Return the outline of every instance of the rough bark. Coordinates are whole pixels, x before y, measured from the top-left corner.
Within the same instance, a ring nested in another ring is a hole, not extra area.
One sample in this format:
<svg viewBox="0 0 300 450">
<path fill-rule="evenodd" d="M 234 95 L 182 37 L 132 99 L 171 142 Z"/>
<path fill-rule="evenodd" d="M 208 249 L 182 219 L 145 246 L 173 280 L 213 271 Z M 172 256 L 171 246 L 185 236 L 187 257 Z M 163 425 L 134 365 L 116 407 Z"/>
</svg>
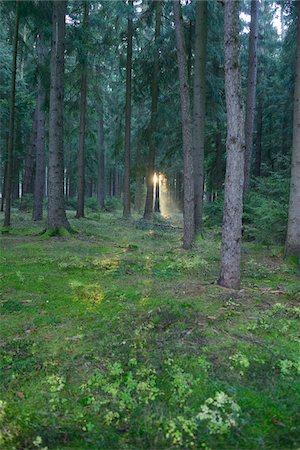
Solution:
<svg viewBox="0 0 300 450">
<path fill-rule="evenodd" d="M 25 166 L 23 182 L 23 187 L 22 194 L 25 195 L 33 192 L 33 182 L 34 176 L 33 178 L 34 168 L 34 161 L 36 150 L 37 125 L 37 112 L 35 108 L 33 115 L 32 126 L 28 151 L 25 162 Z"/>
<path fill-rule="evenodd" d="M 202 227 L 203 201 L 204 166 L 205 122 L 205 104 L 206 82 L 206 58 L 207 36 L 207 1 L 196 1 L 196 18 L 195 41 L 194 83 L 193 102 L 193 149 L 194 171 L 194 210 L 195 232 L 201 231 Z"/>
<path fill-rule="evenodd" d="M 243 198 L 244 172 L 244 131 L 243 108 L 240 86 L 239 37 L 239 2 L 232 0 L 225 0 L 224 35 L 225 65 L 225 86 L 227 117 L 227 156 L 225 186 L 224 209 L 222 236 L 222 247 L 221 270 L 219 284 L 229 288 L 238 289 L 240 285 L 241 236 L 242 224 Z"/>
<path fill-rule="evenodd" d="M 255 176 L 260 176 L 261 172 L 261 168 L 262 148 L 262 138 L 263 116 L 263 109 L 261 104 L 259 101 L 257 109 L 256 140 L 255 151 L 256 149 L 255 162 L 255 173 L 254 171 Z"/>
<path fill-rule="evenodd" d="M 36 142 L 36 166 L 34 190 L 34 196 L 33 219 L 34 221 L 42 220 L 43 216 L 43 201 L 45 186 L 45 117 L 44 106 L 46 94 L 42 79 L 41 72 L 45 63 L 47 49 L 45 45 L 43 33 L 40 33 L 37 37 L 37 51 L 39 71 L 38 80 L 37 105 L 36 110 L 37 129 Z"/>
<path fill-rule="evenodd" d="M 149 130 L 149 145 L 148 164 L 146 176 L 146 185 L 147 189 L 145 205 L 144 216 L 145 219 L 151 219 L 153 214 L 154 188 L 155 157 L 156 149 L 155 135 L 157 127 L 157 114 L 159 91 L 159 58 L 160 60 L 158 41 L 159 43 L 160 35 L 162 8 L 161 1 L 157 0 L 155 3 L 156 13 L 155 40 L 155 52 L 153 66 L 151 89 L 151 114 Z"/>
<path fill-rule="evenodd" d="M 285 249 L 285 256 L 295 256 L 300 257 L 300 4 L 298 1 L 298 14 L 297 37 L 296 69 L 296 75 L 294 91 L 293 127 L 292 161 L 291 173 L 290 192 L 289 202 L 288 225 Z"/>
<path fill-rule="evenodd" d="M 131 214 L 130 182 L 131 149 L 131 107 L 132 85 L 132 49 L 133 27 L 133 21 L 131 16 L 131 12 L 133 4 L 131 0 L 129 3 L 131 9 L 129 13 L 128 21 L 127 34 L 127 51 L 126 74 L 126 92 L 125 115 L 125 150 L 124 173 L 124 187 L 123 210 L 123 216 L 128 218 Z"/>
<path fill-rule="evenodd" d="M 47 228 L 56 231 L 62 228 L 71 229 L 66 216 L 64 200 L 64 174 L 63 123 L 64 113 L 63 115 L 64 103 L 64 52 L 65 30 L 65 21 L 66 1 L 62 0 L 58 0 L 52 3 L 53 10 L 52 23 L 51 67 L 50 105 L 49 106 L 49 152 L 48 175 L 48 213 Z"/>
<path fill-rule="evenodd" d="M 16 83 L 17 61 L 18 41 L 19 19 L 19 0 L 16 1 L 15 18 L 15 24 L 13 42 L 13 50 L 12 73 L 10 101 L 9 128 L 8 142 L 7 153 L 7 166 L 5 186 L 5 206 L 4 227 L 9 227 L 11 219 L 11 200 L 12 182 L 13 160 L 14 137 L 15 119 L 15 103 Z"/>
<path fill-rule="evenodd" d="M 247 90 L 246 106 L 245 125 L 245 151 L 244 174 L 244 192 L 248 192 L 250 185 L 250 179 L 252 155 L 253 141 L 254 118 L 255 114 L 256 91 L 257 79 L 257 53 L 258 31 L 258 14 L 259 4 L 258 0 L 251 0 L 251 18 L 249 40 L 248 63 Z"/>
<path fill-rule="evenodd" d="M 83 45 L 83 51 L 81 56 L 82 60 L 81 67 L 81 77 L 80 100 L 80 115 L 79 138 L 78 165 L 78 198 L 77 207 L 76 218 L 84 217 L 84 207 L 85 185 L 85 164 L 84 160 L 85 150 L 85 137 L 86 115 L 87 82 L 87 62 L 86 47 L 87 46 Z M 85 1 L 84 4 L 83 31 L 83 37 L 87 31 L 88 24 L 89 10 L 89 2 Z"/>
<path fill-rule="evenodd" d="M 183 157 L 184 167 L 184 192 L 183 211 L 184 225 L 183 248 L 186 249 L 191 249 L 194 233 L 194 190 L 193 167 L 193 158 L 192 137 L 191 126 L 190 103 L 187 68 L 186 54 L 184 46 L 184 41 L 180 1 L 178 0 L 173 0 L 173 4 L 175 28 L 179 77 L 182 120 Z"/>
<path fill-rule="evenodd" d="M 104 135 L 104 129 L 103 98 L 101 98 L 100 104 L 98 110 L 98 170 L 97 191 L 97 195 L 99 207 L 103 209 L 105 205 L 105 158 Z"/>
</svg>

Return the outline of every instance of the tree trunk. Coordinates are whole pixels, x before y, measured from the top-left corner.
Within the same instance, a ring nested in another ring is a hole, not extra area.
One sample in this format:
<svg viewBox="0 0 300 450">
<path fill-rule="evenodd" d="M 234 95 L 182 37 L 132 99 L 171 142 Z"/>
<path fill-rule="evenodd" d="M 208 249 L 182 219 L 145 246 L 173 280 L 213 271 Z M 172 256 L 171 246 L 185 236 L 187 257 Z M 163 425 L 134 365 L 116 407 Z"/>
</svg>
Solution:
<svg viewBox="0 0 300 450">
<path fill-rule="evenodd" d="M 123 217 L 129 217 L 131 214 L 130 184 L 130 176 L 131 154 L 131 113 L 132 79 L 132 49 L 133 27 L 133 20 L 131 15 L 133 7 L 133 1 L 131 0 L 129 4 L 130 9 L 128 18 L 127 39 L 127 51 L 126 74 L 126 93 L 125 116 L 125 156 L 124 167 L 125 171 L 124 176 L 124 190 L 123 213 Z"/>
<path fill-rule="evenodd" d="M 80 134 L 79 141 L 78 164 L 78 198 L 76 218 L 84 217 L 84 207 L 85 185 L 85 166 L 84 162 L 85 146 L 85 137 L 86 115 L 86 108 L 87 86 L 87 56 L 86 54 L 87 50 L 86 45 L 83 45 L 83 50 L 81 56 L 82 59 L 81 66 L 82 73 L 81 71 L 80 108 Z M 85 34 L 87 31 L 88 24 L 89 6 L 89 2 L 85 0 L 84 5 L 83 30 L 83 36 L 86 41 Z"/>
<path fill-rule="evenodd" d="M 33 116 L 32 123 L 32 127 L 29 146 L 27 155 L 25 163 L 24 177 L 23 182 L 23 189 L 22 194 L 25 195 L 33 192 L 33 181 L 34 163 L 34 159 L 36 151 L 37 126 L 37 110 L 35 109 Z"/>
<path fill-rule="evenodd" d="M 1 202 L 1 212 L 5 211 L 4 210 L 5 192 L 5 186 L 7 174 L 7 162 L 6 160 L 4 167 L 4 171 L 2 183 L 2 188 L 1 195 L 2 193 Z"/>
<path fill-rule="evenodd" d="M 157 174 L 157 176 L 155 188 L 155 199 L 154 210 L 156 213 L 160 213 L 160 179 L 159 174 Z"/>
<path fill-rule="evenodd" d="M 250 185 L 251 164 L 252 158 L 253 136 L 255 109 L 257 77 L 257 53 L 258 31 L 258 12 L 259 4 L 258 0 L 251 0 L 251 17 L 249 41 L 248 62 L 247 92 L 245 123 L 245 151 L 244 174 L 244 192 L 248 192 Z"/>
<path fill-rule="evenodd" d="M 13 160 L 14 136 L 15 114 L 15 103 L 16 83 L 17 61 L 18 40 L 19 20 L 19 0 L 16 1 L 15 20 L 15 24 L 13 42 L 13 50 L 12 73 L 11 89 L 10 98 L 10 104 L 9 127 L 8 143 L 7 152 L 7 167 L 5 187 L 5 208 L 4 227 L 9 227 L 11 219 L 11 200 L 12 182 Z"/>
<path fill-rule="evenodd" d="M 183 156 L 184 164 L 184 192 L 183 211 L 184 225 L 183 248 L 186 249 L 191 249 L 194 233 L 194 189 L 193 166 L 193 152 L 191 127 L 190 104 L 186 55 L 184 45 L 183 27 L 182 25 L 180 1 L 178 0 L 173 0 L 173 4 L 175 28 L 177 52 L 179 74 L 180 94 L 181 101 L 182 121 Z"/>
<path fill-rule="evenodd" d="M 203 201 L 204 167 L 205 122 L 205 104 L 206 82 L 206 58 L 207 36 L 207 1 L 196 1 L 196 24 L 195 47 L 194 80 L 194 90 L 193 94 L 194 98 L 193 112 L 194 116 L 193 131 L 193 150 L 194 172 L 194 210 L 195 232 L 201 231 L 202 227 Z"/>
<path fill-rule="evenodd" d="M 50 94 L 49 117 L 49 139 L 48 194 L 48 216 L 47 227 L 57 232 L 61 228 L 71 229 L 66 216 L 64 200 L 64 170 L 63 131 L 64 87 L 64 52 L 65 30 L 65 22 L 66 0 L 58 0 L 52 3 L 53 10 L 52 25 L 51 67 L 51 81 Z"/>
<path fill-rule="evenodd" d="M 104 133 L 103 102 L 103 98 L 101 95 L 100 104 L 98 110 L 98 169 L 97 192 L 98 203 L 100 208 L 103 209 L 105 205 L 105 156 L 104 137 Z"/>
<path fill-rule="evenodd" d="M 34 221 L 42 220 L 43 216 L 43 202 L 45 183 L 45 114 L 44 110 L 45 96 L 45 88 L 43 84 L 41 72 L 45 63 L 46 54 L 47 50 L 45 46 L 43 33 L 40 33 L 37 38 L 37 51 L 39 71 L 38 78 L 37 109 L 36 107 L 37 121 L 36 152 L 36 166 L 34 190 L 34 196 L 33 219 Z"/>
<path fill-rule="evenodd" d="M 148 164 L 146 176 L 146 185 L 147 189 L 145 205 L 144 216 L 145 219 L 151 219 L 153 214 L 154 186 L 155 159 L 156 147 L 156 139 L 155 135 L 157 127 L 157 115 L 159 91 L 159 83 L 158 79 L 159 75 L 159 61 L 160 57 L 159 50 L 159 45 L 161 22 L 162 8 L 161 1 L 157 0 L 155 3 L 156 13 L 155 40 L 155 52 L 153 66 L 151 89 L 152 96 L 151 103 L 151 114 L 149 130 L 149 145 Z"/>
<path fill-rule="evenodd" d="M 296 59 L 296 75 L 294 91 L 293 129 L 292 161 L 290 189 L 289 205 L 288 224 L 287 235 L 285 249 L 285 255 L 288 256 L 294 255 L 295 256 L 300 257 L 300 3 L 298 2 L 297 48 Z"/>
<path fill-rule="evenodd" d="M 135 200 L 135 204 L 134 204 L 136 212 L 141 212 L 142 208 L 143 196 L 143 170 L 142 165 L 141 144 L 141 136 L 139 136 L 137 140 L 136 161 L 136 181 Z"/>
<path fill-rule="evenodd" d="M 240 285 L 241 234 L 242 226 L 243 198 L 244 172 L 244 130 L 243 107 L 241 95 L 240 78 L 239 51 L 239 2 L 232 0 L 225 0 L 224 35 L 225 63 L 225 86 L 227 117 L 227 155 L 223 222 L 222 235 L 222 248 L 221 271 L 219 280 L 219 284 L 229 288 L 238 289 Z"/>
<path fill-rule="evenodd" d="M 263 109 L 261 103 L 259 102 L 257 109 L 257 122 L 256 141 L 256 145 L 255 170 L 255 175 L 256 177 L 260 176 L 261 172 L 261 168 L 262 148 L 262 136 L 263 116 Z"/>
</svg>

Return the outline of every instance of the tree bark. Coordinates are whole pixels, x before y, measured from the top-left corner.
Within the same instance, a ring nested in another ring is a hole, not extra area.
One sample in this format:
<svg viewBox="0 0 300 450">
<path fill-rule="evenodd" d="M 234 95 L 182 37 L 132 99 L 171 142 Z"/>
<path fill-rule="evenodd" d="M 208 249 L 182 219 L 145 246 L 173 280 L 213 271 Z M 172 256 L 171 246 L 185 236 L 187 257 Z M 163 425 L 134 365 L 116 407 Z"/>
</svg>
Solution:
<svg viewBox="0 0 300 450">
<path fill-rule="evenodd" d="M 193 166 L 193 151 L 191 125 L 190 106 L 190 102 L 187 69 L 186 53 L 184 46 L 183 26 L 182 25 L 180 1 L 178 0 L 173 0 L 173 4 L 175 28 L 179 77 L 181 103 L 182 119 L 183 158 L 184 166 L 184 192 L 183 211 L 184 225 L 183 248 L 186 249 L 191 249 L 194 233 L 194 189 Z"/>
<path fill-rule="evenodd" d="M 32 123 L 32 127 L 29 146 L 25 164 L 22 195 L 25 195 L 33 192 L 33 183 L 34 163 L 34 159 L 36 151 L 37 124 L 37 111 L 35 108 L 33 115 Z"/>
<path fill-rule="evenodd" d="M 64 103 L 64 53 L 65 31 L 65 22 L 66 0 L 58 0 L 52 3 L 53 10 L 52 23 L 51 67 L 50 105 L 49 106 L 49 149 L 48 182 L 48 214 L 47 227 L 57 232 L 61 228 L 71 229 L 66 216 L 64 198 L 64 176 L 63 123 L 64 113 L 63 115 Z"/>
<path fill-rule="evenodd" d="M 262 148 L 262 137 L 263 117 L 263 109 L 261 104 L 259 101 L 257 109 L 257 119 L 256 140 L 255 151 L 256 149 L 255 164 L 255 175 L 256 177 L 260 176 L 261 172 L 261 168 Z"/>
<path fill-rule="evenodd" d="M 243 108 L 240 85 L 239 40 L 239 2 L 232 0 L 225 0 L 224 35 L 225 63 L 225 86 L 227 117 L 227 155 L 223 222 L 222 235 L 222 248 L 221 271 L 219 280 L 219 284 L 229 288 L 238 289 L 240 285 L 241 236 L 242 224 L 243 200 L 244 170 L 244 129 Z"/>
<path fill-rule="evenodd" d="M 151 219 L 153 214 L 154 188 L 155 157 L 156 151 L 156 139 L 155 135 L 157 127 L 157 115 L 159 91 L 159 83 L 158 79 L 159 75 L 159 61 L 160 57 L 159 50 L 159 45 L 161 22 L 162 9 L 161 0 L 155 1 L 156 15 L 155 38 L 155 52 L 153 66 L 151 89 L 152 93 L 151 106 L 151 114 L 149 130 L 149 145 L 148 164 L 146 176 L 146 185 L 147 189 L 145 205 L 144 216 L 145 219 Z"/>
<path fill-rule="evenodd" d="M 82 61 L 81 64 L 81 77 L 80 100 L 80 132 L 79 141 L 78 164 L 78 198 L 76 218 L 80 218 L 84 217 L 84 207 L 85 185 L 85 165 L 84 161 L 85 149 L 85 136 L 86 118 L 87 84 L 87 58 L 86 51 L 87 53 L 86 45 L 83 45 L 83 50 L 81 56 Z M 89 7 L 89 2 L 85 0 L 84 5 L 83 30 L 83 34 L 84 44 L 86 41 L 85 33 L 87 32 L 88 25 Z"/>
<path fill-rule="evenodd" d="M 9 129 L 7 153 L 7 167 L 5 187 L 5 206 L 4 227 L 9 227 L 11 220 L 11 200 L 12 182 L 13 160 L 14 139 L 15 111 L 15 103 L 16 83 L 17 61 L 18 41 L 19 19 L 19 0 L 16 1 L 15 18 L 15 24 L 13 42 L 13 50 L 12 73 L 10 101 Z"/>
<path fill-rule="evenodd" d="M 103 209 L 105 205 L 105 158 L 104 135 L 104 126 L 103 101 L 103 97 L 101 96 L 100 104 L 98 110 L 98 169 L 97 192 L 98 203 L 100 208 Z"/>
<path fill-rule="evenodd" d="M 195 49 L 194 76 L 194 88 L 193 97 L 194 101 L 193 110 L 194 117 L 193 130 L 193 149 L 194 171 L 194 210 L 195 232 L 201 231 L 202 227 L 203 201 L 204 167 L 205 122 L 205 104 L 206 82 L 206 58 L 207 36 L 207 1 L 196 1 L 196 14 Z"/>
<path fill-rule="evenodd" d="M 251 17 L 249 41 L 248 62 L 247 91 L 245 125 L 245 152 L 244 175 L 244 192 L 248 192 L 250 185 L 250 180 L 252 156 L 254 123 L 256 96 L 257 74 L 257 53 L 258 31 L 258 14 L 259 4 L 258 0 L 251 0 Z"/>
<path fill-rule="evenodd" d="M 34 196 L 33 219 L 34 221 L 42 220 L 43 216 L 43 201 L 45 185 L 45 117 L 44 106 L 46 93 L 45 92 L 45 88 L 43 84 L 41 72 L 45 63 L 47 49 L 45 46 L 43 33 L 40 33 L 37 37 L 37 51 L 39 71 L 38 78 L 37 109 L 36 107 L 37 121 L 36 152 L 36 166 L 34 190 Z"/>
<path fill-rule="evenodd" d="M 129 2 L 130 8 L 128 19 L 127 38 L 127 51 L 126 74 L 126 93 L 125 116 L 125 153 L 124 170 L 125 168 L 124 177 L 124 189 L 123 212 L 123 217 L 128 218 L 131 214 L 130 182 L 131 149 L 131 107 L 132 85 L 132 49 L 133 27 L 133 20 L 131 15 L 133 7 L 133 2 L 132 0 Z"/>
<path fill-rule="evenodd" d="M 300 257 L 300 4 L 298 1 L 297 37 L 296 69 L 296 75 L 294 91 L 293 129 L 292 160 L 291 174 L 290 191 L 289 203 L 288 224 L 287 235 L 285 249 L 285 256 L 295 256 Z"/>
</svg>

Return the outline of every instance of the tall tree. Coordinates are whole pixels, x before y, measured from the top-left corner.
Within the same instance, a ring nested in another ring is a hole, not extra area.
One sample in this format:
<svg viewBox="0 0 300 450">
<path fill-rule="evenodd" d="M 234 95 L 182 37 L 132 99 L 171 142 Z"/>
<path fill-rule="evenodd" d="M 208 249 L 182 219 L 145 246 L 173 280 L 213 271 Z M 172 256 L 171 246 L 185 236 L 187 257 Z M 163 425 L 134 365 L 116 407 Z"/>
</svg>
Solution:
<svg viewBox="0 0 300 450">
<path fill-rule="evenodd" d="M 123 217 L 129 217 L 131 213 L 130 183 L 130 176 L 131 154 L 131 108 L 132 86 L 132 50 L 133 28 L 133 21 L 132 14 L 133 4 L 132 0 L 128 2 L 130 9 L 128 13 L 127 38 L 127 50 L 126 73 L 126 92 L 125 115 L 125 141 L 124 182 Z"/>
<path fill-rule="evenodd" d="M 87 46 L 85 45 L 87 37 L 86 36 L 88 26 L 89 8 L 89 2 L 85 0 L 84 5 L 83 30 L 83 39 L 82 48 L 80 49 L 81 69 L 81 76 L 80 99 L 80 116 L 79 139 L 78 164 L 78 202 L 77 207 L 76 218 L 84 217 L 84 207 L 85 185 L 85 165 L 84 161 L 85 149 L 85 137 L 86 115 L 87 89 Z"/>
<path fill-rule="evenodd" d="M 193 167 L 192 129 L 191 124 L 190 103 L 187 68 L 186 52 L 184 46 L 184 39 L 182 22 L 180 0 L 173 0 L 173 4 L 175 28 L 179 76 L 180 93 L 182 117 L 182 129 L 183 151 L 184 173 L 184 190 L 183 209 L 184 225 L 183 248 L 187 249 L 191 249 L 194 233 L 194 190 Z"/>
<path fill-rule="evenodd" d="M 194 170 L 194 210 L 195 232 L 201 231 L 202 225 L 203 201 L 204 167 L 204 154 L 205 132 L 205 104 L 206 82 L 206 59 L 207 37 L 207 1 L 196 1 L 195 47 L 194 68 L 193 114 L 193 148 Z"/>
<path fill-rule="evenodd" d="M 296 62 L 296 74 L 294 92 L 293 128 L 292 160 L 291 174 L 290 191 L 289 203 L 288 224 L 285 252 L 286 256 L 294 255 L 300 257 L 300 2 L 297 2 L 298 9 L 297 28 L 297 39 Z"/>
<path fill-rule="evenodd" d="M 10 102 L 9 125 L 8 137 L 7 156 L 5 187 L 5 207 L 4 226 L 9 228 L 11 220 L 11 203 L 12 183 L 13 161 L 14 136 L 15 120 L 15 106 L 16 84 L 17 62 L 18 41 L 19 21 L 19 6 L 20 2 L 17 0 L 16 2 L 15 15 L 15 20 L 13 42 L 12 76 L 11 83 Z"/>
<path fill-rule="evenodd" d="M 36 142 L 36 167 L 34 189 L 34 197 L 33 220 L 42 220 L 43 214 L 43 202 L 45 182 L 45 115 L 44 106 L 46 94 L 44 84 L 42 77 L 42 73 L 47 51 L 44 40 L 44 35 L 42 32 L 37 35 L 37 46 L 38 68 L 38 80 L 36 114 L 37 127 Z"/>
<path fill-rule="evenodd" d="M 57 232 L 61 228 L 71 229 L 66 216 L 64 200 L 64 160 L 63 131 L 64 107 L 64 64 L 65 22 L 66 0 L 57 0 L 52 3 L 52 33 L 51 56 L 51 82 L 50 93 L 49 116 L 49 152 L 48 175 L 48 214 L 47 227 Z"/>
<path fill-rule="evenodd" d="M 151 219 L 153 212 L 154 177 L 155 167 L 156 139 L 155 135 L 157 126 L 157 115 L 159 91 L 159 61 L 160 57 L 159 50 L 159 45 L 161 23 L 162 7 L 160 0 L 156 0 L 155 3 L 156 20 L 155 31 L 155 50 L 152 75 L 151 88 L 151 115 L 149 129 L 149 145 L 148 164 L 146 176 L 146 183 L 147 191 L 145 204 L 144 217 L 146 219 Z"/>
<path fill-rule="evenodd" d="M 249 40 L 248 63 L 247 92 L 245 122 L 245 151 L 244 174 L 244 192 L 248 191 L 250 184 L 251 163 L 252 159 L 253 137 L 254 123 L 255 109 L 256 95 L 257 73 L 257 53 L 258 31 L 258 14 L 259 4 L 258 0 L 251 0 L 251 16 Z"/>
<path fill-rule="evenodd" d="M 240 50 L 239 39 L 239 2 L 234 0 L 225 0 L 224 33 L 225 71 L 225 86 L 227 117 L 227 156 L 225 186 L 224 209 L 222 235 L 222 248 L 221 271 L 219 281 L 220 285 L 230 288 L 238 289 L 240 285 L 241 234 L 242 228 L 243 196 L 244 172 L 244 129 L 243 108 L 240 85 L 240 69 L 239 54 Z"/>
</svg>

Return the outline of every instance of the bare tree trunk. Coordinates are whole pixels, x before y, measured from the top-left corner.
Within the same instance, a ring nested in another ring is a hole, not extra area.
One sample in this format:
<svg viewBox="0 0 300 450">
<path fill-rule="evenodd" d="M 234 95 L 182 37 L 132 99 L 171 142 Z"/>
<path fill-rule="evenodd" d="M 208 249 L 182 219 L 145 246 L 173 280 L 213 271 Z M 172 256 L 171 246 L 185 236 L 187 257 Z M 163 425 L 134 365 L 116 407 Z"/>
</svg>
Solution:
<svg viewBox="0 0 300 450">
<path fill-rule="evenodd" d="M 25 163 L 24 177 L 23 182 L 23 190 L 22 194 L 25 195 L 33 192 L 33 183 L 34 163 L 34 159 L 36 151 L 37 126 L 37 110 L 35 109 L 33 116 L 32 123 L 32 127 L 29 146 L 27 155 Z"/>
<path fill-rule="evenodd" d="M 9 227 L 11 219 L 11 200 L 12 182 L 13 160 L 14 138 L 15 112 L 15 103 L 16 83 L 17 61 L 18 40 L 19 20 L 19 0 L 16 1 L 15 18 L 15 25 L 13 41 L 13 51 L 12 74 L 10 102 L 9 129 L 8 141 L 7 156 L 7 167 L 5 187 L 5 208 L 4 227 Z"/>
<path fill-rule="evenodd" d="M 98 170 L 97 191 L 98 203 L 100 208 L 103 209 L 105 205 L 105 158 L 104 135 L 104 129 L 103 106 L 103 98 L 101 95 L 100 105 L 98 109 L 98 149 Z"/>
<path fill-rule="evenodd" d="M 78 198 L 76 218 L 84 217 L 84 207 L 85 185 L 85 165 L 84 161 L 85 147 L 85 137 L 86 115 L 86 108 L 87 86 L 87 58 L 86 51 L 87 53 L 86 45 L 84 45 L 83 50 L 81 56 L 82 61 L 81 64 L 81 71 L 80 106 L 80 132 L 79 141 L 78 164 Z M 84 5 L 83 30 L 83 35 L 87 32 L 89 11 L 89 2 L 85 0 Z"/>
<path fill-rule="evenodd" d="M 205 122 L 205 104 L 206 82 L 206 58 L 207 36 L 207 0 L 196 1 L 196 24 L 195 47 L 194 80 L 194 90 L 193 95 L 194 100 L 193 111 L 194 115 L 193 132 L 193 149 L 194 171 L 194 210 L 195 232 L 201 231 L 202 227 L 203 201 L 204 167 Z"/>
<path fill-rule="evenodd" d="M 261 104 L 259 101 L 257 109 L 257 122 L 256 139 L 256 143 L 255 150 L 256 148 L 255 165 L 255 176 L 260 176 L 261 170 L 262 147 L 262 136 L 263 116 L 263 109 Z"/>
<path fill-rule="evenodd" d="M 248 192 L 250 185 L 250 179 L 252 155 L 254 121 L 256 97 L 257 73 L 257 53 L 258 31 L 258 14 L 259 4 L 258 0 L 251 0 L 251 17 L 249 41 L 248 64 L 247 93 L 245 123 L 245 152 L 244 175 L 244 192 Z"/>
<path fill-rule="evenodd" d="M 135 201 L 134 205 L 135 209 L 137 212 L 141 212 L 142 208 L 143 186 L 143 170 L 144 168 L 142 163 L 141 146 L 141 136 L 138 136 L 137 142 L 136 153 L 136 182 L 135 197 Z"/>
<path fill-rule="evenodd" d="M 189 91 L 187 69 L 186 53 L 185 53 L 180 1 L 178 0 L 173 0 L 173 4 L 175 28 L 179 74 L 180 91 L 182 118 L 183 159 L 184 161 L 184 200 L 183 209 L 184 225 L 183 248 L 187 249 L 191 249 L 194 233 L 194 189 L 193 166 L 193 151 L 192 140 Z"/>
<path fill-rule="evenodd" d="M 159 75 L 159 60 L 160 58 L 158 44 L 160 35 L 162 8 L 161 1 L 157 0 L 155 3 L 156 13 L 155 40 L 155 52 L 153 66 L 151 90 L 152 91 L 151 108 L 151 114 L 149 130 L 149 145 L 148 164 L 146 176 L 146 183 L 147 191 L 145 204 L 144 217 L 146 219 L 151 219 L 153 214 L 154 186 L 155 159 L 156 147 L 156 139 L 155 135 L 157 127 L 157 114 L 159 91 L 159 83 L 158 79 Z"/>
<path fill-rule="evenodd" d="M 225 61 L 225 86 L 227 117 L 227 157 L 225 187 L 224 212 L 222 234 L 222 250 L 221 271 L 219 280 L 219 284 L 229 288 L 238 289 L 240 285 L 241 236 L 242 224 L 243 200 L 244 170 L 244 116 L 240 85 L 239 40 L 239 2 L 232 0 L 225 0 L 224 37 Z"/>
<path fill-rule="evenodd" d="M 7 162 L 6 160 L 4 167 L 4 171 L 2 185 L 2 189 L 1 194 L 2 192 L 1 203 L 1 212 L 5 211 L 4 210 L 5 192 L 5 187 L 7 175 Z"/>
<path fill-rule="evenodd" d="M 34 221 L 42 220 L 43 216 L 43 201 L 45 185 L 45 114 L 44 110 L 45 96 L 45 88 L 43 84 L 41 72 L 45 63 L 46 54 L 47 50 L 45 46 L 43 33 L 40 33 L 37 38 L 37 51 L 39 71 L 38 78 L 37 109 L 36 107 L 37 117 L 37 126 L 36 149 L 36 170 L 35 175 L 34 196 L 33 219 Z"/>
<path fill-rule="evenodd" d="M 65 22 L 66 0 L 58 0 L 52 3 L 53 10 L 52 23 L 51 69 L 50 105 L 49 106 L 49 162 L 48 171 L 48 216 L 47 227 L 57 232 L 61 228 L 71 229 L 66 216 L 64 198 L 64 181 L 63 120 L 64 116 L 63 112 L 64 106 L 64 53 L 65 31 Z"/>
<path fill-rule="evenodd" d="M 124 191 L 123 214 L 124 217 L 129 217 L 131 214 L 130 184 L 130 176 L 131 154 L 131 113 L 132 79 L 132 49 L 133 27 L 133 21 L 131 15 L 133 7 L 133 2 L 132 0 L 129 2 L 130 8 L 128 19 L 127 38 L 127 51 L 126 74 L 126 93 L 125 116 L 125 159 L 124 166 L 125 170 L 124 177 Z"/>
<path fill-rule="evenodd" d="M 285 255 L 287 256 L 294 255 L 300 257 L 300 2 L 298 2 L 297 48 L 296 59 L 296 75 L 294 93 L 293 129 L 292 161 L 290 191 L 289 204 L 288 225 L 285 249 Z"/>
<path fill-rule="evenodd" d="M 156 213 L 160 213 L 160 178 L 158 173 L 157 177 L 155 189 L 155 199 L 154 210 Z"/>
</svg>

